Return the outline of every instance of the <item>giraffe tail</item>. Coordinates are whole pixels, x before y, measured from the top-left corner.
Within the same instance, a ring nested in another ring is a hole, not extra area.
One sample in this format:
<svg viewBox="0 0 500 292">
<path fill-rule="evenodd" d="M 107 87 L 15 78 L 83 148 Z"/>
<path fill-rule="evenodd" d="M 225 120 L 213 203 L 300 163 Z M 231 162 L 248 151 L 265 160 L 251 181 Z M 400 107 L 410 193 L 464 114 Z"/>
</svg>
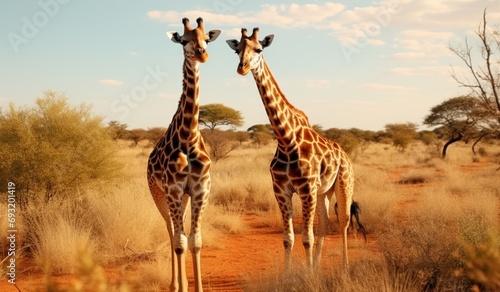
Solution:
<svg viewBox="0 0 500 292">
<path fill-rule="evenodd" d="M 356 221 L 358 228 L 357 230 L 361 231 L 365 240 L 367 243 L 367 239 L 366 235 L 367 233 L 365 228 L 361 222 L 360 221 L 360 217 L 361 209 L 359 203 L 355 201 L 353 201 L 350 208 L 350 225 L 351 223 L 353 228 L 354 228 L 354 224 L 353 217 L 357 220 Z M 334 207 L 337 217 L 337 222 L 338 220 L 338 206 L 336 202 Z"/>
</svg>

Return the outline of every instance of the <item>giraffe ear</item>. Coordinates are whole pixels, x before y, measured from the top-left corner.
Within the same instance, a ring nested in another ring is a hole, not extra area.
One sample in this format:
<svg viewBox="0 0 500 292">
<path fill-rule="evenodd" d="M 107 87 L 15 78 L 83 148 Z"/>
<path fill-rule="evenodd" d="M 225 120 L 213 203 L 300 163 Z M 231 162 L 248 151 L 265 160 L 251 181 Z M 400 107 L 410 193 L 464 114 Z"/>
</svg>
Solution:
<svg viewBox="0 0 500 292">
<path fill-rule="evenodd" d="M 274 35 L 272 34 L 267 36 L 261 41 L 260 40 L 260 44 L 261 44 L 263 48 L 265 48 L 271 45 L 272 42 L 274 38 Z"/>
<path fill-rule="evenodd" d="M 181 37 L 178 33 L 179 32 L 170 31 L 166 33 L 169 38 L 175 43 L 180 43 L 182 42 Z"/>
<path fill-rule="evenodd" d="M 238 41 L 235 39 L 229 39 L 231 40 L 226 40 L 226 42 L 229 46 L 229 47 L 235 51 L 239 50 L 237 49 L 239 45 L 239 41 Z"/>
<path fill-rule="evenodd" d="M 212 30 L 208 32 L 208 36 L 209 38 L 207 42 L 212 42 L 216 40 L 220 34 L 221 32 L 221 30 Z"/>
</svg>

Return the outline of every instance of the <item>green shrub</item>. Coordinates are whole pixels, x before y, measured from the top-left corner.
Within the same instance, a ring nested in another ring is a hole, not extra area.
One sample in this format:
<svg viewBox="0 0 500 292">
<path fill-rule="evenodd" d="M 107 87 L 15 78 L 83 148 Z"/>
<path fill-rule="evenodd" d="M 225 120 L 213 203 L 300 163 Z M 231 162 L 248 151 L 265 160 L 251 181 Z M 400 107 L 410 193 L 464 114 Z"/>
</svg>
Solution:
<svg viewBox="0 0 500 292">
<path fill-rule="evenodd" d="M 64 94 L 47 91 L 37 100 L 34 107 L 22 107 L 16 108 L 12 103 L 6 112 L 0 109 L 0 182 L 4 186 L 9 181 L 15 182 L 17 191 L 23 195 L 17 198 L 20 205 L 25 206 L 31 201 L 43 200 L 48 201 L 56 197 L 63 198 L 68 195 L 85 189 L 89 184 L 97 179 L 108 178 L 116 173 L 119 168 L 119 164 L 115 158 L 115 147 L 102 122 L 102 118 L 91 113 L 91 106 L 83 104 L 77 107 L 71 106 Z"/>
</svg>

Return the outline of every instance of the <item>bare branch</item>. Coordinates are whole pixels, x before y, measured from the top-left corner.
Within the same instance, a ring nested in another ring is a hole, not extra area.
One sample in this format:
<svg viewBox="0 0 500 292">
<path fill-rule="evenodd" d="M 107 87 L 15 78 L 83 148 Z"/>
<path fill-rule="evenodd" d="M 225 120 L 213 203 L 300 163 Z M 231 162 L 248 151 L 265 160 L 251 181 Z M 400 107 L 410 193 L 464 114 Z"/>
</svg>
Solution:
<svg viewBox="0 0 500 292">
<path fill-rule="evenodd" d="M 492 53 L 490 45 L 489 45 L 487 29 L 486 12 L 485 8 L 483 15 L 483 26 L 482 31 L 479 31 L 478 34 L 482 42 L 484 50 L 486 54 L 485 59 L 486 63 L 487 75 L 489 77 L 485 78 L 490 82 L 492 93 L 498 110 L 500 110 L 500 100 L 498 94 L 495 77 L 492 71 L 491 64 L 491 59 Z M 487 103 L 490 105 L 491 107 L 491 103 Z"/>
</svg>

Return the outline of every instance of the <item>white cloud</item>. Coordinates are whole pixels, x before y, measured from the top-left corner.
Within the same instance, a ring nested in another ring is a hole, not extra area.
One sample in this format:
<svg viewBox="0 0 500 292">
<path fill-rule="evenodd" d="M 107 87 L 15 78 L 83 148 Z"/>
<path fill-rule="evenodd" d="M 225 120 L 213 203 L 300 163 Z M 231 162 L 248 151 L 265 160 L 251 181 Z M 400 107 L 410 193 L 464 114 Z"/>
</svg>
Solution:
<svg viewBox="0 0 500 292">
<path fill-rule="evenodd" d="M 434 31 L 418 29 L 420 30 L 404 30 L 396 34 L 394 41 L 394 48 L 399 51 L 392 55 L 392 59 L 400 61 L 412 61 L 416 60 L 433 62 L 443 57 L 452 54 L 448 48 L 450 40 L 454 37 L 454 33 L 445 31 Z"/>
<path fill-rule="evenodd" d="M 181 18 L 188 17 L 192 26 L 197 26 L 195 21 L 198 17 L 202 17 L 205 22 L 210 22 L 211 25 L 240 25 L 244 22 L 244 18 L 239 15 L 226 15 L 213 13 L 205 11 L 191 10 L 193 11 L 186 11 L 182 12 L 176 11 L 149 11 L 147 14 L 149 18 L 155 20 L 168 23 L 175 26 L 182 27 Z"/>
<path fill-rule="evenodd" d="M 254 23 L 274 25 L 280 27 L 288 27 L 292 28 L 299 27 L 308 27 L 322 22 L 344 10 L 345 6 L 342 4 L 331 2 L 321 4 L 293 4 L 287 5 L 283 4 L 279 5 L 268 4 L 262 5 L 260 10 L 246 13 L 238 13 L 233 15 L 212 13 L 211 12 L 194 10 L 181 12 L 173 11 L 149 11 L 147 14 L 150 19 L 175 24 L 181 28 L 181 19 L 187 15 L 193 22 L 197 17 L 201 17 L 206 21 L 214 25 L 222 25 L 239 26 Z"/>
<path fill-rule="evenodd" d="M 148 11 L 148 18 L 168 23 L 178 27 L 182 27 L 180 19 L 186 16 L 191 17 L 193 22 L 196 17 L 200 16 L 215 26 L 228 26 L 232 28 L 248 25 L 271 25 L 287 29 L 300 28 L 308 28 L 327 31 L 343 45 L 359 45 L 363 47 L 367 45 L 383 46 L 387 44 L 394 29 L 404 31 L 395 37 L 396 46 L 410 52 L 414 52 L 423 47 L 425 53 L 431 52 L 435 55 L 439 55 L 445 52 L 446 45 L 454 35 L 451 30 L 464 30 L 477 27 L 481 17 L 483 9 L 488 6 L 493 7 L 497 0 L 422 0 L 418 1 L 404 0 L 382 0 L 377 3 L 349 8 L 343 4 L 334 2 L 301 4 L 265 4 L 256 10 L 229 14 L 221 14 L 198 10 L 180 12 L 174 11 Z M 492 24 L 494 19 L 500 19 L 500 11 L 496 8 L 491 8 L 488 12 L 488 18 Z M 227 34 L 231 37 L 240 36 L 234 30 Z M 406 55 L 412 59 L 416 56 Z"/>
<path fill-rule="evenodd" d="M 241 28 L 234 28 L 226 31 L 225 29 L 222 33 L 226 36 L 225 37 L 231 38 L 235 38 L 239 40 L 240 40 L 241 34 Z"/>
<path fill-rule="evenodd" d="M 481 19 L 482 13 L 485 7 L 489 7 L 488 17 L 490 20 L 499 19 L 498 0 L 421 0 L 417 1 L 400 1 L 400 12 L 395 16 L 393 20 L 395 27 L 418 27 L 433 30 L 437 28 L 441 30 L 460 29 L 462 30 L 466 28 L 476 27 Z M 392 2 L 390 0 L 382 2 Z"/>
<path fill-rule="evenodd" d="M 100 79 L 102 80 L 97 81 L 101 84 L 109 86 L 118 86 L 123 85 L 123 82 L 121 81 L 109 79 Z"/>
</svg>

